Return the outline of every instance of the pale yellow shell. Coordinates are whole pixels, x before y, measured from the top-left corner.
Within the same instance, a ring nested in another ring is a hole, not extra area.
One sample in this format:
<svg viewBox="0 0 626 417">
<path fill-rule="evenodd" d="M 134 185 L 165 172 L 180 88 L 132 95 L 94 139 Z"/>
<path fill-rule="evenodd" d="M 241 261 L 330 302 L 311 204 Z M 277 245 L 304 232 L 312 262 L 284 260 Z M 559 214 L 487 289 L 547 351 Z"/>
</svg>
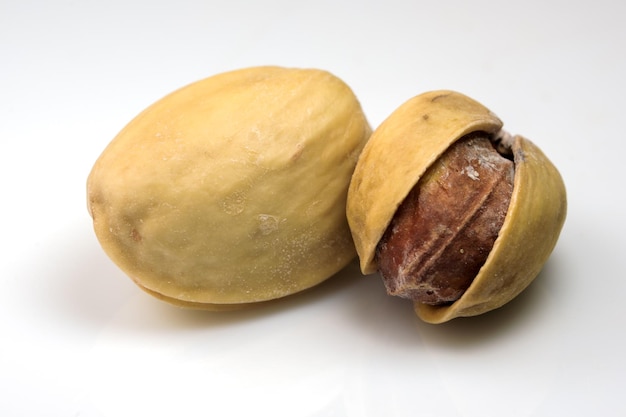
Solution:
<svg viewBox="0 0 626 417">
<path fill-rule="evenodd" d="M 356 255 L 345 215 L 346 193 L 357 159 L 370 133 L 370 129 L 355 95 L 345 83 L 326 71 L 272 67 L 256 67 L 224 73 L 193 83 L 157 101 L 130 122 L 106 148 L 95 164 L 88 178 L 88 205 L 98 239 L 109 257 L 141 287 L 157 297 L 176 304 L 204 308 L 250 303 L 278 298 L 309 288 L 330 277 L 349 263 Z"/>
<path fill-rule="evenodd" d="M 451 91 L 433 91 L 415 97 L 401 106 L 375 130 L 363 151 L 354 173 L 348 195 L 347 214 L 363 272 L 367 274 L 376 272 L 375 249 L 400 204 L 428 168 L 452 143 L 469 133 L 479 131 L 495 134 L 501 130 L 502 124 L 496 116 L 479 103 L 461 94 Z M 514 191 L 504 224 L 488 258 L 471 285 L 461 298 L 451 305 L 436 307 L 415 303 L 415 312 L 426 322 L 441 323 L 457 317 L 477 315 L 501 306 L 515 297 L 537 276 L 555 246 L 566 216 L 566 193 L 563 181 L 558 171 L 543 153 L 531 141 L 516 135 L 512 144 L 515 166 Z"/>
</svg>

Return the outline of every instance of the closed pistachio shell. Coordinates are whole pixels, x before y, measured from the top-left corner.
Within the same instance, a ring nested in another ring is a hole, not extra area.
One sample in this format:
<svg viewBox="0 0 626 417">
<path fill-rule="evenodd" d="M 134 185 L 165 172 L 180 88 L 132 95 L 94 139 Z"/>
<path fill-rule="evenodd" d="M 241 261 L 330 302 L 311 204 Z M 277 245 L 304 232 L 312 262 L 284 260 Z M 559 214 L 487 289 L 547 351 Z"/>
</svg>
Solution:
<svg viewBox="0 0 626 417">
<path fill-rule="evenodd" d="M 322 282 L 346 266 L 356 255 L 345 215 L 347 189 L 359 154 L 371 132 L 358 101 L 349 87 L 330 73 L 321 70 L 256 67 L 219 74 L 191 84 L 166 96 L 149 107 L 128 124 L 106 148 L 96 162 L 87 181 L 88 206 L 99 242 L 110 258 L 145 291 L 170 303 L 197 308 L 220 309 L 279 298 L 301 291 Z"/>
<path fill-rule="evenodd" d="M 413 98 L 396 110 L 373 134 L 362 154 L 354 174 L 348 195 L 347 214 L 360 259 L 362 271 L 367 274 L 376 272 L 375 252 L 378 244 L 400 204 L 426 171 L 452 143 L 473 132 L 485 132 L 494 136 L 508 136 L 500 130 L 502 125 L 498 118 L 482 105 L 464 95 L 450 91 L 433 91 Z M 530 284 L 539 273 L 555 246 L 566 216 L 566 192 L 562 178 L 553 164 L 532 142 L 520 136 L 506 138 L 506 146 L 512 154 L 515 168 L 513 190 L 508 210 L 497 238 L 484 264 L 468 288 L 459 299 L 450 304 L 430 305 L 414 302 L 415 313 L 423 320 L 430 323 L 442 323 L 457 317 L 478 315 L 497 308 L 511 300 Z"/>
</svg>

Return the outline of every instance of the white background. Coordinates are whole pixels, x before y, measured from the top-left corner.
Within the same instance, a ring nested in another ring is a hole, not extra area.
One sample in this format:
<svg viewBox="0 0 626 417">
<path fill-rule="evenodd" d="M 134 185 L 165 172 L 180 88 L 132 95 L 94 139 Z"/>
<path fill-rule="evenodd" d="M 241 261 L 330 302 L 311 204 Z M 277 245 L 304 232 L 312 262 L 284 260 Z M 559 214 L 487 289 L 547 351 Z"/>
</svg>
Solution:
<svg viewBox="0 0 626 417">
<path fill-rule="evenodd" d="M 2 0 L 0 7 L 0 137 L 2 142 L 0 222 L 0 416 L 120 417 L 125 416 L 351 416 L 617 416 L 626 413 L 623 396 L 626 379 L 626 292 L 623 153 L 626 100 L 626 3 L 616 0 L 439 1 L 405 0 L 364 1 L 224 0 L 144 0 Z M 441 88 L 458 90 L 482 102 L 500 116 L 509 132 L 525 134 L 545 151 L 562 173 L 568 190 L 569 214 L 559 242 L 538 280 L 521 296 L 497 312 L 436 326 L 418 321 L 407 302 L 387 297 L 377 276 L 362 277 L 352 268 L 313 290 L 258 309 L 222 314 L 180 310 L 147 296 L 110 262 L 95 240 L 85 202 L 85 179 L 97 156 L 124 125 L 151 102 L 188 83 L 222 71 L 263 64 L 327 69 L 344 79 L 357 94 L 373 127 L 404 101 L 424 91 Z"/>
</svg>

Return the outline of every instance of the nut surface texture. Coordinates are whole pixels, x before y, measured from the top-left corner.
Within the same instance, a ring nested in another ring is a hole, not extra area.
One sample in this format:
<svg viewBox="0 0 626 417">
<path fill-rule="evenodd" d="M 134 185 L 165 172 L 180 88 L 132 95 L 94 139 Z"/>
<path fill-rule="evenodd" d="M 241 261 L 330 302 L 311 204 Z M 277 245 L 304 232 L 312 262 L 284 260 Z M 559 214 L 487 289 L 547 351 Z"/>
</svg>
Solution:
<svg viewBox="0 0 626 417">
<path fill-rule="evenodd" d="M 483 105 L 457 92 L 444 90 L 425 93 L 411 99 L 398 108 L 375 130 L 360 157 L 348 192 L 347 215 L 364 274 L 380 272 L 389 293 L 413 299 L 416 314 L 426 322 L 441 323 L 457 317 L 477 315 L 498 308 L 518 295 L 539 273 L 555 246 L 566 216 L 566 192 L 561 176 L 549 159 L 530 141 L 520 136 L 513 137 L 504 132 L 500 120 Z"/>
<path fill-rule="evenodd" d="M 499 155 L 485 135 L 469 135 L 456 142 L 429 168 L 399 207 L 378 246 L 375 258 L 389 294 L 432 305 L 446 304 L 457 300 L 469 286 L 484 263 L 502 226 L 508 208 L 513 187 L 513 162 Z"/>
<path fill-rule="evenodd" d="M 350 88 L 335 76 L 322 70 L 255 67 L 219 74 L 183 87 L 151 105 L 127 125 L 106 148 L 96 162 L 87 181 L 88 207 L 97 237 L 108 256 L 145 291 L 168 302 L 184 306 L 215 309 L 274 299 L 298 292 L 324 281 L 348 264 L 356 255 L 345 214 L 347 188 L 358 157 L 371 132 L 359 103 Z"/>
</svg>

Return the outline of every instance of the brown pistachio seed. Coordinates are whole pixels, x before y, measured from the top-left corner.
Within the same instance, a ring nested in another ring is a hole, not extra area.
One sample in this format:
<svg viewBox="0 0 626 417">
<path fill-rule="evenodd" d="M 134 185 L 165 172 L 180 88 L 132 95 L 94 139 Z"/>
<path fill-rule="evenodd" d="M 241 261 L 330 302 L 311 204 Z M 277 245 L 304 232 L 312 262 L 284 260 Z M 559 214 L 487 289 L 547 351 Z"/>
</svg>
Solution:
<svg viewBox="0 0 626 417">
<path fill-rule="evenodd" d="M 512 161 L 498 152 L 493 146 L 502 146 L 500 139 L 483 132 L 476 132 L 463 137 L 453 144 L 426 172 L 399 207 L 376 249 L 376 261 L 389 294 L 411 299 L 421 303 L 436 305 L 451 303 L 461 297 L 487 259 L 504 221 L 513 191 L 514 165 Z"/>
</svg>

